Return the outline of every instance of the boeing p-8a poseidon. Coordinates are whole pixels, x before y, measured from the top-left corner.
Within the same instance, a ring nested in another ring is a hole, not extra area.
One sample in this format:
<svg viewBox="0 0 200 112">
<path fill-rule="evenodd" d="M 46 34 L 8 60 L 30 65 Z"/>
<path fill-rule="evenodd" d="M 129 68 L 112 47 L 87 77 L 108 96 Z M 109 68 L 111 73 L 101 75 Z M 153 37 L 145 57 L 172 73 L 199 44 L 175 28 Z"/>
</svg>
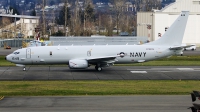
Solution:
<svg viewBox="0 0 200 112">
<path fill-rule="evenodd" d="M 160 39 L 146 44 L 140 45 L 106 45 L 100 46 L 102 45 L 96 46 L 95 45 L 89 46 L 50 46 L 30 47 L 16 50 L 11 55 L 6 56 L 6 60 L 16 64 L 18 66 L 23 66 L 26 71 L 25 65 L 42 65 L 49 64 L 47 65 L 54 64 L 68 64 L 70 69 L 86 69 L 91 65 L 95 65 L 95 70 L 101 71 L 103 67 L 107 67 L 112 65 L 116 63 L 116 64 L 139 63 L 153 60 L 173 55 L 179 52 L 182 52 L 183 47 L 184 48 L 188 46 L 181 46 L 189 14 L 189 11 L 182 11 L 179 16 L 171 26 Z"/>
</svg>

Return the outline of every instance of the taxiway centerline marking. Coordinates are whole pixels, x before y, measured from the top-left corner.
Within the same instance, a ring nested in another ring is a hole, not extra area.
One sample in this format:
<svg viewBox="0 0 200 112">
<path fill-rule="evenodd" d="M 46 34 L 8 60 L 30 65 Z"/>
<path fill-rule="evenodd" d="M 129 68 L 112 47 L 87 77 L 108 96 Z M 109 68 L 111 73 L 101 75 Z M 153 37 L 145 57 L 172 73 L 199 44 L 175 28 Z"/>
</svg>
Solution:
<svg viewBox="0 0 200 112">
<path fill-rule="evenodd" d="M 147 73 L 147 71 L 129 71 L 132 73 Z"/>
<path fill-rule="evenodd" d="M 193 71 L 195 69 L 191 68 L 177 68 L 178 70 L 183 71 Z"/>
</svg>

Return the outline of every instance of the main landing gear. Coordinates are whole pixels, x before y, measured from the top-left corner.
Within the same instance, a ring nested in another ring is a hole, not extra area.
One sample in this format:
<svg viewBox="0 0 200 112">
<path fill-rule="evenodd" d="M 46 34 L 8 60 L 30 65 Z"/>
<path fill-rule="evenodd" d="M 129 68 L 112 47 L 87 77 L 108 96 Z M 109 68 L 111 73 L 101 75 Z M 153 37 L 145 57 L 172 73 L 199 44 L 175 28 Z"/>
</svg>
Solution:
<svg viewBox="0 0 200 112">
<path fill-rule="evenodd" d="M 23 71 L 26 71 L 26 67 L 25 68 L 24 66 Z"/>
<path fill-rule="evenodd" d="M 95 69 L 98 71 L 102 71 L 102 67 L 101 67 L 97 65 L 96 64 Z"/>
</svg>

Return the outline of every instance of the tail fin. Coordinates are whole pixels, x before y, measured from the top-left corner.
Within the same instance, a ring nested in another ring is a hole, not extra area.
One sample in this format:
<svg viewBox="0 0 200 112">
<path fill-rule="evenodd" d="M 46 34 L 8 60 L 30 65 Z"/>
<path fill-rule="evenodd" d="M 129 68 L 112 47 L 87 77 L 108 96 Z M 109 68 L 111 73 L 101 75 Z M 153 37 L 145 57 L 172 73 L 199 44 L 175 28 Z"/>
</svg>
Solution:
<svg viewBox="0 0 200 112">
<path fill-rule="evenodd" d="M 165 45 L 176 46 L 180 46 L 182 43 L 182 41 L 184 34 L 187 23 L 188 18 L 189 14 L 189 11 L 182 11 L 178 18 L 175 21 L 171 26 L 165 33 L 161 38 L 155 41 L 148 43 L 148 45 Z"/>
</svg>

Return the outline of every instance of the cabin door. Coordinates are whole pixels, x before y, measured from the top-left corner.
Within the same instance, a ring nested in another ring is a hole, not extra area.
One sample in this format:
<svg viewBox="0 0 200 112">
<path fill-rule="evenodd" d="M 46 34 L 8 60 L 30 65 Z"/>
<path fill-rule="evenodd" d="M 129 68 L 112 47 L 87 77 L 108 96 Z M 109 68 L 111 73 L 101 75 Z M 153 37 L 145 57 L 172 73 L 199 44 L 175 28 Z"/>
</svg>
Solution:
<svg viewBox="0 0 200 112">
<path fill-rule="evenodd" d="M 31 58 L 31 50 L 32 49 L 28 48 L 26 50 L 26 58 L 29 59 Z"/>
</svg>

